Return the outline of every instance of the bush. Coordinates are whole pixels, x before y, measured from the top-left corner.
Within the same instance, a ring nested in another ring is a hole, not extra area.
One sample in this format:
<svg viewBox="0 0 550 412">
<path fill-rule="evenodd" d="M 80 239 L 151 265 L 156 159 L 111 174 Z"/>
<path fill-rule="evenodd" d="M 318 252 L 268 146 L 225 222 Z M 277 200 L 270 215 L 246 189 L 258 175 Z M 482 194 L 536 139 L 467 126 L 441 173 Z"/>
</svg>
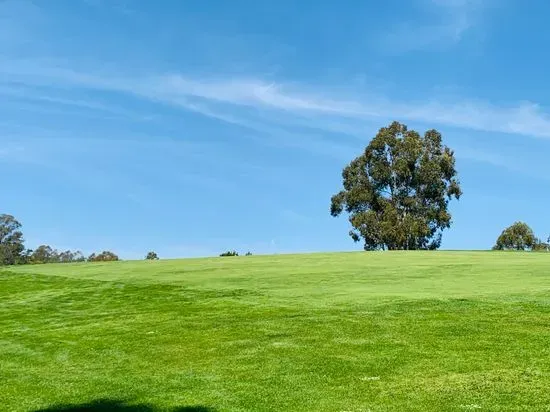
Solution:
<svg viewBox="0 0 550 412">
<path fill-rule="evenodd" d="M 145 258 L 147 260 L 158 260 L 159 258 L 155 251 L 151 251 L 149 252 L 148 252 Z"/>
<path fill-rule="evenodd" d="M 228 251 L 221 254 L 220 253 L 220 257 L 224 257 L 239 256 L 237 252 L 233 250 L 234 251 Z"/>
<path fill-rule="evenodd" d="M 114 253 L 110 251 L 104 251 L 97 255 L 93 253 L 88 257 L 88 261 L 91 262 L 95 262 L 114 261 L 118 261 L 119 257 Z"/>
</svg>

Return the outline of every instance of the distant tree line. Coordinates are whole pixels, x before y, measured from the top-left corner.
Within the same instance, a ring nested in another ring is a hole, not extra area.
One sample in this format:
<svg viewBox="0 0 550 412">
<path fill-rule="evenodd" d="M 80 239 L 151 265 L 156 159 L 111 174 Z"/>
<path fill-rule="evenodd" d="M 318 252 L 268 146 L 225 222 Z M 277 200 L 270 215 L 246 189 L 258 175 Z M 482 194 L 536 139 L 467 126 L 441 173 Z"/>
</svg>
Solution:
<svg viewBox="0 0 550 412">
<path fill-rule="evenodd" d="M 239 254 L 238 252 L 234 250 L 230 250 L 222 253 L 218 256 L 223 257 L 228 257 L 239 256 Z M 247 251 L 245 255 L 246 256 L 250 256 L 253 254 L 249 251 Z"/>
<path fill-rule="evenodd" d="M 81 251 L 75 251 L 75 252 L 68 250 L 60 252 L 48 245 L 40 245 L 34 250 L 28 249 L 24 252 L 20 263 L 25 264 L 61 263 L 82 262 L 87 260 Z"/>
<path fill-rule="evenodd" d="M 97 254 L 93 253 L 86 258 L 81 251 L 72 251 L 70 250 L 60 251 L 48 245 L 40 245 L 34 250 L 25 248 L 23 234 L 21 230 L 22 225 L 13 216 L 6 214 L 0 214 L 0 265 L 36 264 L 55 263 L 92 262 L 117 261 L 119 258 L 116 254 L 110 251 L 104 251 Z"/>
<path fill-rule="evenodd" d="M 356 242 L 362 242 L 364 250 L 436 250 L 441 246 L 443 233 L 452 226 L 452 218 L 449 207 L 451 201 L 460 199 L 463 194 L 455 165 L 455 152 L 443 143 L 443 137 L 437 130 L 431 129 L 421 134 L 398 122 L 393 122 L 386 127 L 382 127 L 361 153 L 344 167 L 341 174 L 342 188 L 330 198 L 330 214 L 335 217 L 347 214 L 351 229 L 348 234 Z M 118 256 L 110 251 L 104 251 L 84 258 L 81 252 L 64 251 L 60 252 L 46 245 L 39 246 L 35 251 L 25 249 L 20 224 L 12 215 L 0 215 L 0 266 L 13 264 L 119 260 Z M 493 246 L 493 250 L 550 251 L 550 237 L 545 241 L 535 236 L 533 231 L 525 222 L 516 222 L 501 233 Z M 219 255 L 223 257 L 240 256 L 236 250 L 229 250 Z M 158 256 L 154 251 L 146 255 L 145 260 L 157 260 Z"/>
</svg>

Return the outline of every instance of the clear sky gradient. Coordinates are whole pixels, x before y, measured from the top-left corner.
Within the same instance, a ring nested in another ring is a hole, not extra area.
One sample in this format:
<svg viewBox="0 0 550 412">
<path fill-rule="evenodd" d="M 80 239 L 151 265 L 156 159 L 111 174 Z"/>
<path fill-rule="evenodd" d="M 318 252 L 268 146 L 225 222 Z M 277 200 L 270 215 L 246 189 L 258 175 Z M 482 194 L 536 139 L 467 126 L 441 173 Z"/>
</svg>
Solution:
<svg viewBox="0 0 550 412">
<path fill-rule="evenodd" d="M 489 249 L 502 229 L 517 220 L 526 220 L 542 238 L 549 234 L 550 177 L 549 2 L 545 0 L 508 0 L 270 1 L 1 0 L 0 9 L 0 213 L 14 214 L 22 223 L 29 248 L 43 243 L 88 252 L 110 249 L 127 259 L 142 258 L 149 249 L 164 257 L 216 255 L 229 248 L 256 253 L 275 253 L 361 249 L 348 236 L 348 219 L 329 215 L 330 196 L 341 188 L 341 169 L 363 149 L 379 128 L 396 119 L 421 132 L 436 127 L 455 151 L 464 196 L 452 205 L 454 226 L 444 234 L 443 249 Z"/>
</svg>

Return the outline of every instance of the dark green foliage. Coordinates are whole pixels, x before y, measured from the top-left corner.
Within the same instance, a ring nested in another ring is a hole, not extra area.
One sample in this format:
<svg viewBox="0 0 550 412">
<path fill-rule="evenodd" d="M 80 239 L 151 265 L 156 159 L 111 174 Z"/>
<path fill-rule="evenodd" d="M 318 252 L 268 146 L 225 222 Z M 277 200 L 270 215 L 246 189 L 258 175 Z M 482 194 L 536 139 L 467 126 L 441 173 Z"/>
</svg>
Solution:
<svg viewBox="0 0 550 412">
<path fill-rule="evenodd" d="M 364 240 L 364 250 L 395 249 L 409 250 L 422 249 L 436 249 L 441 245 L 442 230 L 451 226 L 451 216 L 448 210 L 448 203 L 453 198 L 458 199 L 462 193 L 456 176 L 454 152 L 442 144 L 442 135 L 435 130 L 429 130 L 422 136 L 398 122 L 394 122 L 388 127 L 382 128 L 369 144 L 362 155 L 353 160 L 342 172 L 344 190 L 333 196 L 331 200 L 331 214 L 336 217 L 345 211 L 350 215 L 349 219 L 353 229 L 349 232 L 354 241 Z"/>
<path fill-rule="evenodd" d="M 51 263 L 58 262 L 59 258 L 58 252 L 54 249 L 47 245 L 41 245 L 35 249 L 30 257 L 30 262 L 39 264 L 44 263 Z"/>
<path fill-rule="evenodd" d="M 73 252 L 69 250 L 68 250 L 58 254 L 58 262 L 61 263 L 82 262 L 86 261 L 86 259 L 81 251 L 77 251 Z"/>
<path fill-rule="evenodd" d="M 238 252 L 234 251 L 228 251 L 220 254 L 220 257 L 227 257 L 238 256 Z"/>
<path fill-rule="evenodd" d="M 0 265 L 12 265 L 21 263 L 24 258 L 24 241 L 22 232 L 20 231 L 21 225 L 12 215 L 2 214 L 0 217 Z"/>
<path fill-rule="evenodd" d="M 504 230 L 498 238 L 495 245 L 493 247 L 494 250 L 531 250 L 537 247 L 537 244 L 540 243 L 536 237 L 532 229 L 524 222 L 515 222 L 514 224 Z"/>
<path fill-rule="evenodd" d="M 98 254 L 93 253 L 89 256 L 87 260 L 90 262 L 97 262 L 114 261 L 118 261 L 119 257 L 114 253 L 110 251 L 104 251 Z"/>
<path fill-rule="evenodd" d="M 158 260 L 159 258 L 156 252 L 152 251 L 148 252 L 145 258 L 147 260 Z"/>
<path fill-rule="evenodd" d="M 31 249 L 26 249 L 25 251 L 21 253 L 20 262 L 18 263 L 22 264 L 26 264 L 31 263 L 31 257 L 33 253 L 33 250 Z"/>
<path fill-rule="evenodd" d="M 81 262 L 85 261 L 85 257 L 83 256 L 82 252 L 78 251 L 73 252 L 69 250 L 59 252 L 55 249 L 48 245 L 41 245 L 33 251 L 29 250 L 25 254 L 29 256 L 25 259 L 25 263 L 37 264 L 54 263 L 64 263 Z"/>
<path fill-rule="evenodd" d="M 246 251 L 248 252 L 244 255 L 246 256 L 250 256 L 253 254 L 249 251 Z"/>
</svg>

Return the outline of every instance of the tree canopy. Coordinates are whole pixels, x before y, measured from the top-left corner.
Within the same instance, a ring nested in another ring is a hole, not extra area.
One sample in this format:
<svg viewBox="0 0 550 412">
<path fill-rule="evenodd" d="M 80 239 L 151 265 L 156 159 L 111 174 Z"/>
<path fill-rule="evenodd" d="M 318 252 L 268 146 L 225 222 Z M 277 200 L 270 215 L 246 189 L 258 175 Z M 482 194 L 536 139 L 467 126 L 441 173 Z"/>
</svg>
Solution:
<svg viewBox="0 0 550 412">
<path fill-rule="evenodd" d="M 30 257 L 30 261 L 33 263 L 52 263 L 58 261 L 58 252 L 50 246 L 46 245 L 40 245 L 33 251 Z"/>
<path fill-rule="evenodd" d="M 21 225 L 13 216 L 6 214 L 0 214 L 0 265 L 11 265 L 19 263 L 24 250 L 24 242 L 23 235 L 21 231 Z"/>
<path fill-rule="evenodd" d="M 89 256 L 87 260 L 90 262 L 95 262 L 114 261 L 118 261 L 119 257 L 114 253 L 110 251 L 104 251 L 98 254 L 93 253 Z"/>
<path fill-rule="evenodd" d="M 496 243 L 493 247 L 494 250 L 528 250 L 537 249 L 543 244 L 536 237 L 533 231 L 526 223 L 518 221 L 513 224 L 504 230 L 497 239 Z"/>
<path fill-rule="evenodd" d="M 453 198 L 459 199 L 462 193 L 457 176 L 454 153 L 451 149 L 443 145 L 441 134 L 435 130 L 429 130 L 422 136 L 414 130 L 408 130 L 406 125 L 394 121 L 390 126 L 381 128 L 366 148 L 364 152 L 343 169 L 342 176 L 344 189 L 331 198 L 331 216 L 338 216 L 344 211 L 348 213 L 352 229 L 349 234 L 355 242 L 363 240 L 365 250 L 377 250 L 384 249 L 393 250 L 438 249 L 441 243 L 443 229 L 451 227 L 451 215 L 448 210 L 449 201 Z"/>
<path fill-rule="evenodd" d="M 156 252 L 152 251 L 148 252 L 145 258 L 147 260 L 158 260 L 159 258 Z"/>
<path fill-rule="evenodd" d="M 81 251 L 75 251 L 75 252 L 68 250 L 60 252 L 48 245 L 40 245 L 33 251 L 27 251 L 25 262 L 36 264 L 51 263 L 61 263 L 82 262 L 86 260 Z"/>
</svg>

